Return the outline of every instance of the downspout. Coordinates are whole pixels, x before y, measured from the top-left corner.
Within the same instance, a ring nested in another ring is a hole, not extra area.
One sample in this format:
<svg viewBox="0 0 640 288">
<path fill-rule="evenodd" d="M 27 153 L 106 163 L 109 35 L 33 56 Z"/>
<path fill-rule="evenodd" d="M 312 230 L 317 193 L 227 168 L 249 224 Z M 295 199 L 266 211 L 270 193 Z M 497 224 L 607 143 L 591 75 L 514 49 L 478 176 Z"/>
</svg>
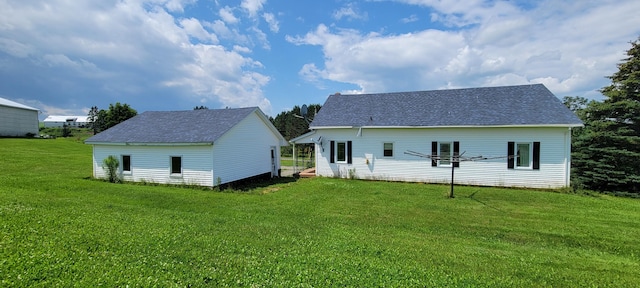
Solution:
<svg viewBox="0 0 640 288">
<path fill-rule="evenodd" d="M 570 173 L 571 153 L 571 133 L 572 129 L 570 126 L 564 135 L 565 141 L 565 187 L 570 187 Z"/>
</svg>

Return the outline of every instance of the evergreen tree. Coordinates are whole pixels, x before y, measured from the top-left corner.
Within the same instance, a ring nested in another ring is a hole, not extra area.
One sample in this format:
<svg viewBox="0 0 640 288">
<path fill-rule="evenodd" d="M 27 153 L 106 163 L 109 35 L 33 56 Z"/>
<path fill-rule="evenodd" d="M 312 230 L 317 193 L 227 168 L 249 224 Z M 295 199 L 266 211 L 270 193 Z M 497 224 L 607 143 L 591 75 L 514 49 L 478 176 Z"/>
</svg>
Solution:
<svg viewBox="0 0 640 288">
<path fill-rule="evenodd" d="M 300 136 L 305 133 L 309 132 L 309 122 L 315 117 L 315 113 L 321 109 L 321 105 L 317 104 L 309 105 L 307 114 L 306 119 L 301 118 L 301 107 L 295 105 L 292 110 L 279 113 L 272 121 L 274 125 L 284 137 L 288 140 Z"/>
<path fill-rule="evenodd" d="M 306 118 L 302 118 L 301 111 L 301 107 L 295 105 L 292 110 L 279 113 L 275 118 L 270 118 L 271 121 L 281 134 L 288 140 L 295 138 L 309 132 L 309 121 L 313 120 L 316 114 L 322 106 L 318 104 L 313 104 L 308 106 Z M 286 154 L 292 153 L 292 146 L 282 147 L 282 152 Z M 302 149 L 308 148 L 312 145 L 307 145 L 308 147 L 303 146 L 298 146 Z"/>
<path fill-rule="evenodd" d="M 586 109 L 590 104 L 591 102 L 595 102 L 595 100 L 589 100 L 586 98 L 578 96 L 564 96 L 563 101 L 564 105 L 577 115 L 584 123 L 586 120 Z M 574 139 L 582 134 L 583 130 L 580 126 L 572 129 L 572 136 Z"/>
<path fill-rule="evenodd" d="M 574 144 L 573 165 L 575 174 L 574 179 L 586 188 L 600 191 L 640 193 L 640 46 L 639 39 L 631 43 L 632 48 L 626 52 L 627 58 L 617 65 L 619 71 L 610 76 L 611 84 L 600 91 L 606 98 L 601 102 L 590 102 L 583 112 L 585 126 L 583 130 L 576 138 Z"/>
</svg>

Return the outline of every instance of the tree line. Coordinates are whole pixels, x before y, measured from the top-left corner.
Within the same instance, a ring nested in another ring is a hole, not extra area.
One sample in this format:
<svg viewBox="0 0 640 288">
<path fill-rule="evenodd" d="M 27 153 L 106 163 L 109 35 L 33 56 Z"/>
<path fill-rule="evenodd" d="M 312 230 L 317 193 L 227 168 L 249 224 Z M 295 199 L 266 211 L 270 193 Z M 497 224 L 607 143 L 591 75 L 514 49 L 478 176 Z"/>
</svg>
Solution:
<svg viewBox="0 0 640 288">
<path fill-rule="evenodd" d="M 309 128 L 309 124 L 314 118 L 316 114 L 321 108 L 321 104 L 312 104 L 307 106 L 307 113 L 303 118 L 302 113 L 302 106 L 295 106 L 290 110 L 279 113 L 275 118 L 270 117 L 270 120 L 287 141 L 300 136 L 310 131 Z M 312 149 L 312 144 L 301 144 L 298 151 L 307 151 L 308 154 Z M 292 146 L 282 147 L 282 153 L 286 155 L 292 154 Z"/>
<path fill-rule="evenodd" d="M 309 132 L 309 122 L 313 120 L 316 113 L 320 110 L 321 106 L 320 104 L 310 104 L 307 109 L 307 113 L 306 117 L 303 117 L 301 112 L 302 108 L 299 106 L 294 106 L 292 110 L 279 113 L 275 118 L 271 117 L 269 118 L 273 124 L 283 136 L 285 139 L 290 140 Z"/>
<path fill-rule="evenodd" d="M 110 104 L 108 110 L 100 109 L 96 106 L 91 107 L 88 116 L 88 128 L 92 129 L 94 135 L 100 132 L 110 128 L 124 121 L 137 115 L 137 111 L 131 107 L 127 104 L 122 104 L 118 102 L 114 104 Z"/>
</svg>

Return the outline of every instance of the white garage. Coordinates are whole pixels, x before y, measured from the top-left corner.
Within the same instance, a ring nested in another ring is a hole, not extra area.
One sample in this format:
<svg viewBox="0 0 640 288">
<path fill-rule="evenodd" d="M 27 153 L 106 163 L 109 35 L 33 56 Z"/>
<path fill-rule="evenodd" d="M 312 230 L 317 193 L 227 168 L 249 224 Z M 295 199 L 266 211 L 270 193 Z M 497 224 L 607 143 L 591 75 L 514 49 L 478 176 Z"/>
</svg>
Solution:
<svg viewBox="0 0 640 288">
<path fill-rule="evenodd" d="M 4 98 L 0 98 L 0 136 L 9 137 L 23 137 L 31 135 L 35 136 L 38 135 L 39 128 L 38 115 L 38 109 L 21 104 Z"/>
</svg>

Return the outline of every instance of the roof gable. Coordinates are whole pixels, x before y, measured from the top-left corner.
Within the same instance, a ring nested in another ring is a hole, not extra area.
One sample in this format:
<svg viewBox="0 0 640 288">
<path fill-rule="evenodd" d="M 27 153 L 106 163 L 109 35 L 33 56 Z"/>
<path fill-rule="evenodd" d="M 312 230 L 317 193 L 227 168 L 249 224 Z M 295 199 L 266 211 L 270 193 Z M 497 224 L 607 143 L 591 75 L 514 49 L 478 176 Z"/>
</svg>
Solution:
<svg viewBox="0 0 640 288">
<path fill-rule="evenodd" d="M 578 126 L 583 125 L 579 118 L 542 84 L 441 90 L 351 95 L 331 95 L 317 114 L 311 125 L 312 129 L 332 127 L 449 127 L 472 126 L 529 126 L 533 125 Z"/>
<path fill-rule="evenodd" d="M 27 110 L 31 110 L 38 111 L 38 109 L 12 101 L 4 98 L 0 98 L 0 106 L 5 106 L 10 107 L 23 109 Z"/>
<path fill-rule="evenodd" d="M 209 109 L 178 111 L 147 111 L 123 122 L 86 140 L 86 143 L 167 143 L 213 143 L 240 122 L 254 112 L 259 114 L 263 113 L 256 106 L 247 108 L 223 109 Z"/>
</svg>

